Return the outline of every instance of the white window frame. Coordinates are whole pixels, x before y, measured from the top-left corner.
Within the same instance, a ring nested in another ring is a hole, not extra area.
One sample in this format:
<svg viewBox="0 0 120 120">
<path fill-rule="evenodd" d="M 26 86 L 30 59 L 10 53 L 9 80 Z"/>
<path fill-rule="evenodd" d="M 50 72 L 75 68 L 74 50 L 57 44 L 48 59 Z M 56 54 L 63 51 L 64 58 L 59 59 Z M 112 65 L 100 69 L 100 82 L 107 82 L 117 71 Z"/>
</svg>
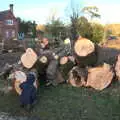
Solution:
<svg viewBox="0 0 120 120">
<path fill-rule="evenodd" d="M 5 21 L 6 25 L 13 25 L 13 23 L 14 23 L 12 19 L 9 19 Z"/>
</svg>

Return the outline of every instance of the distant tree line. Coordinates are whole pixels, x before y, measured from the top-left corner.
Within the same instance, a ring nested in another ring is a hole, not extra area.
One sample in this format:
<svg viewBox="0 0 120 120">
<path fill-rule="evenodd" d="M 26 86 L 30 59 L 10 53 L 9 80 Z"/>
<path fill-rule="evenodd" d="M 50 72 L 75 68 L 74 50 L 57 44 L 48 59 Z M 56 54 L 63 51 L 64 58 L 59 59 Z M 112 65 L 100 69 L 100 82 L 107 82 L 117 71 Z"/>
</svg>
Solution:
<svg viewBox="0 0 120 120">
<path fill-rule="evenodd" d="M 78 10 L 72 9 L 72 13 L 69 15 L 70 23 L 66 25 L 64 24 L 65 23 L 58 18 L 56 20 L 55 17 L 52 17 L 52 19 L 48 21 L 45 25 L 45 33 L 44 31 L 45 36 L 50 37 L 52 38 L 50 39 L 54 39 L 55 42 L 59 43 L 67 37 L 70 37 L 71 40 L 73 40 L 77 39 L 77 36 L 80 35 L 83 37 L 87 38 L 91 40 L 96 43 L 98 43 L 102 41 L 104 36 L 104 27 L 100 24 L 92 22 L 91 23 L 92 19 L 96 18 L 100 18 L 99 11 L 97 7 L 95 6 L 88 6 L 90 7 L 85 7 L 81 10 Z M 19 23 L 19 32 L 24 32 L 26 36 L 27 35 L 28 35 L 34 38 L 36 37 L 36 26 L 37 24 L 33 21 L 34 22 L 29 21 L 25 21 L 19 18 L 18 17 Z M 85 15 L 89 16 L 90 20 L 86 17 L 85 16 Z M 81 11 L 82 15 L 79 14 Z"/>
<path fill-rule="evenodd" d="M 62 40 L 67 37 L 69 37 L 73 40 L 77 39 L 77 36 L 80 35 L 83 37 L 87 38 L 93 41 L 93 42 L 98 43 L 102 41 L 103 40 L 104 32 L 104 27 L 100 24 L 92 22 L 91 23 L 92 19 L 96 18 L 100 18 L 100 16 L 98 12 L 98 8 L 95 6 L 88 6 L 90 7 L 85 7 L 80 11 L 75 11 L 75 8 L 72 12 L 72 15 L 71 13 L 69 17 L 70 19 L 70 24 L 66 25 L 64 25 L 64 23 L 58 19 L 53 19 L 49 21 L 46 25 L 46 33 L 52 34 L 53 37 L 58 39 L 58 41 Z M 83 16 L 86 14 L 89 16 L 90 20 L 90 22 L 87 17 Z M 84 15 L 80 15 L 79 12 L 82 12 L 83 14 Z M 55 18 L 54 16 L 53 18 Z"/>
<path fill-rule="evenodd" d="M 36 37 L 36 25 L 37 25 L 34 20 L 32 23 L 31 21 L 27 21 L 20 19 L 22 18 L 17 18 L 19 23 L 19 27 L 18 25 L 19 29 L 19 33 L 24 33 L 26 37 L 27 36 L 34 38 Z"/>
</svg>

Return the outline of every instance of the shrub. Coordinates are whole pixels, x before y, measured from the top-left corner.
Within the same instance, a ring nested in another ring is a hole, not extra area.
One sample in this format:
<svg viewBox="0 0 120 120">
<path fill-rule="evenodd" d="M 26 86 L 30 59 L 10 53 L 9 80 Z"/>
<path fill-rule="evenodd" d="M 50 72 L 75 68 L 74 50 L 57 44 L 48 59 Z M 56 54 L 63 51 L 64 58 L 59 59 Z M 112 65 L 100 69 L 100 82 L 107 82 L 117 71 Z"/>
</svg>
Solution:
<svg viewBox="0 0 120 120">
<path fill-rule="evenodd" d="M 104 32 L 104 27 L 100 24 L 96 23 L 92 23 L 92 30 L 93 34 L 91 40 L 95 43 L 99 43 L 103 40 Z"/>
</svg>

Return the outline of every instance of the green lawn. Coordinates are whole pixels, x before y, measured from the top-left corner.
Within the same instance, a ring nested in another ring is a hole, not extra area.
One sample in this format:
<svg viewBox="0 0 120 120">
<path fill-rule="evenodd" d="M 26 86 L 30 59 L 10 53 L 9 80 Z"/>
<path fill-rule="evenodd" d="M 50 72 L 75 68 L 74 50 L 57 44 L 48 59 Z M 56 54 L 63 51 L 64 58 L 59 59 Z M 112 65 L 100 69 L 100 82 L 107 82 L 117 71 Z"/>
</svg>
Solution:
<svg viewBox="0 0 120 120">
<path fill-rule="evenodd" d="M 71 86 L 66 84 L 62 84 L 56 87 L 50 87 L 44 88 L 46 87 L 41 87 L 38 94 L 38 102 L 36 106 L 34 108 L 31 114 L 29 114 L 19 107 L 19 99 L 17 95 L 14 92 L 6 95 L 1 94 L 0 99 L 0 111 L 5 112 L 11 113 L 12 115 L 25 116 L 25 115 L 30 116 L 36 116 L 42 119 L 39 120 L 120 120 L 120 83 L 114 83 L 113 85 L 103 91 L 99 92 L 94 90 L 90 88 L 75 88 Z"/>
</svg>

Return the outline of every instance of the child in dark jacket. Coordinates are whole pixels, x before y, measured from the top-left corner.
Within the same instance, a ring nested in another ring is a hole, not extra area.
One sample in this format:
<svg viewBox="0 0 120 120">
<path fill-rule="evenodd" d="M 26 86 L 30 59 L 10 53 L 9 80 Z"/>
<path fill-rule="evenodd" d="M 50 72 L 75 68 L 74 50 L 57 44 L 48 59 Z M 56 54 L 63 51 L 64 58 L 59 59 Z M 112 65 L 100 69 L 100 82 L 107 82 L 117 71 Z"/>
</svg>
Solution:
<svg viewBox="0 0 120 120">
<path fill-rule="evenodd" d="M 33 85 L 35 81 L 36 78 L 34 74 L 30 72 L 27 76 L 27 81 L 26 81 L 21 84 L 20 85 L 21 90 L 22 88 L 22 92 L 20 96 L 21 107 L 23 107 L 27 106 L 29 110 L 30 110 L 33 104 L 36 99 L 36 94 L 37 92 L 35 86 Z"/>
</svg>

